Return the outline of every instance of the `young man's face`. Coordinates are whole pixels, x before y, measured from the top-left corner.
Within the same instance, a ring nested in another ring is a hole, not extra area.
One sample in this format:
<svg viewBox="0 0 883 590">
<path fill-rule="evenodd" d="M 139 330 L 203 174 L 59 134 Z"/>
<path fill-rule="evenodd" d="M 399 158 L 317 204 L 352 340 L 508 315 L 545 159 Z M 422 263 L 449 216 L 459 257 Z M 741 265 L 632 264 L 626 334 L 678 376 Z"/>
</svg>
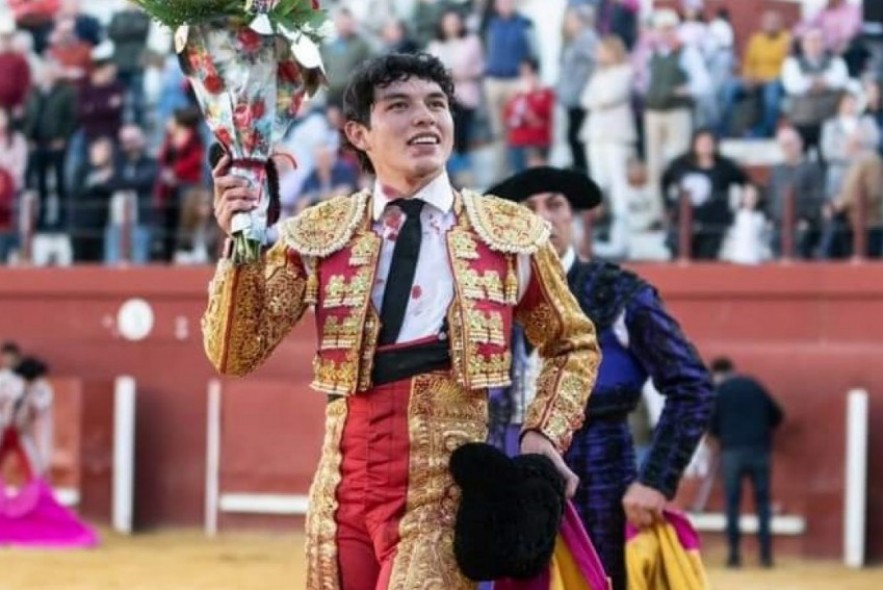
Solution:
<svg viewBox="0 0 883 590">
<path fill-rule="evenodd" d="M 443 170 L 452 150 L 453 136 L 453 123 L 448 98 L 437 83 L 416 78 L 410 78 L 375 90 L 375 100 L 370 113 L 370 127 L 351 121 L 346 124 L 346 133 L 353 145 L 367 153 L 379 178 L 394 181 L 404 179 L 411 181 L 433 177 Z"/>
<path fill-rule="evenodd" d="M 573 211 L 567 198 L 563 194 L 551 192 L 536 194 L 525 200 L 524 204 L 535 213 L 550 223 L 552 231 L 551 241 L 560 257 L 571 247 L 573 234 Z"/>
</svg>

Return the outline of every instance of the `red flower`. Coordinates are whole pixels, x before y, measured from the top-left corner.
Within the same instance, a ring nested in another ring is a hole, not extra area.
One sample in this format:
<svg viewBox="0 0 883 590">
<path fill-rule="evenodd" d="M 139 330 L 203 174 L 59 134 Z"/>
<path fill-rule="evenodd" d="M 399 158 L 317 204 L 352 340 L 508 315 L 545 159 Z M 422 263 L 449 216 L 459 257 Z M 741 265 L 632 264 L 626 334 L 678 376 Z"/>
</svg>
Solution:
<svg viewBox="0 0 883 590">
<path fill-rule="evenodd" d="M 296 84 L 300 82 L 301 78 L 301 74 L 300 69 L 296 63 L 292 61 L 285 61 L 279 65 L 278 74 L 278 78 L 287 83 Z"/>
<path fill-rule="evenodd" d="M 238 35 L 238 40 L 244 52 L 249 53 L 254 53 L 258 51 L 262 44 L 262 39 L 261 35 L 251 29 L 246 27 L 241 30 Z"/>
<path fill-rule="evenodd" d="M 219 142 L 224 146 L 229 149 L 233 142 L 233 140 L 229 130 L 225 128 L 221 128 L 215 134 Z"/>
<path fill-rule="evenodd" d="M 311 0 L 311 5 L 314 10 L 319 10 L 320 6 L 319 4 L 319 0 Z"/>
<path fill-rule="evenodd" d="M 261 119 L 265 115 L 266 111 L 266 107 L 265 103 L 263 99 L 257 99 L 250 107 L 251 111 L 251 115 L 253 119 Z"/>
<path fill-rule="evenodd" d="M 203 83 L 207 91 L 212 94 L 219 94 L 224 88 L 224 84 L 221 78 L 218 75 L 212 74 L 206 77 Z"/>
<path fill-rule="evenodd" d="M 298 114 L 300 110 L 303 99 L 304 98 L 303 93 L 299 92 L 292 97 L 291 103 L 289 107 L 289 114 L 294 116 Z"/>
<path fill-rule="evenodd" d="M 240 103 L 235 107 L 233 114 L 233 119 L 235 127 L 240 130 L 251 127 L 253 120 L 252 112 L 248 105 L 244 103 Z"/>
</svg>

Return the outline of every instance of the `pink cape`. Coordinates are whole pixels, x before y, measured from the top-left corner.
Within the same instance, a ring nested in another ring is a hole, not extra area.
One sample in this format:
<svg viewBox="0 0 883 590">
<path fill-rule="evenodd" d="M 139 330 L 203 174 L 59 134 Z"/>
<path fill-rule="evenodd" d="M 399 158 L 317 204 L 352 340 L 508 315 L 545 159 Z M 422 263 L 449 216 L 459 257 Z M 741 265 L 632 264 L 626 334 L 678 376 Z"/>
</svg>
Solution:
<svg viewBox="0 0 883 590">
<path fill-rule="evenodd" d="M 50 487 L 43 479 L 35 478 L 28 483 L 14 496 L 7 495 L 5 482 L 0 477 L 0 546 L 7 546 L 37 548 L 80 548 L 93 547 L 98 544 L 98 538 L 96 533 L 56 500 Z"/>
</svg>

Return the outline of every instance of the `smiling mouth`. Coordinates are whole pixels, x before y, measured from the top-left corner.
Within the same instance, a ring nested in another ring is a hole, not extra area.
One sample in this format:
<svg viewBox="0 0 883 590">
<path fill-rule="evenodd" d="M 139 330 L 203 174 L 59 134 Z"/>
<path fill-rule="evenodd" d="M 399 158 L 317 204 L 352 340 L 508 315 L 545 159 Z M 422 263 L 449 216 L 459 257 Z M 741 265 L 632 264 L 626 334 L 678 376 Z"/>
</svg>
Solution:
<svg viewBox="0 0 883 590">
<path fill-rule="evenodd" d="M 436 135 L 432 134 L 422 134 L 417 136 L 416 136 L 407 142 L 408 145 L 427 146 L 431 146 L 440 145 L 441 141 L 440 137 Z"/>
</svg>

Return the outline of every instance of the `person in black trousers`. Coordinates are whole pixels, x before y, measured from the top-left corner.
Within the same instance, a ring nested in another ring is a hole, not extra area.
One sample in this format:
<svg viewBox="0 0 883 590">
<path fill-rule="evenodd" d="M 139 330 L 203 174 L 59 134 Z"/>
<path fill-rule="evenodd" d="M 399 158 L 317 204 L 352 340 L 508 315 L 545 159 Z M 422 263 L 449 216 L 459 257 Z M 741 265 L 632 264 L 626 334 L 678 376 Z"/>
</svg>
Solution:
<svg viewBox="0 0 883 590">
<path fill-rule="evenodd" d="M 772 435 L 776 427 L 782 422 L 784 415 L 782 409 L 759 382 L 753 378 L 736 374 L 731 360 L 727 358 L 718 358 L 710 365 L 717 388 L 716 404 L 712 417 L 710 433 L 719 443 L 726 497 L 727 535 L 729 548 L 728 567 L 739 567 L 741 563 L 739 547 L 740 539 L 739 523 L 742 479 L 746 477 L 750 478 L 754 489 L 755 503 L 759 524 L 760 559 L 763 566 L 771 568 L 773 564 L 770 528 L 770 482 Z"/>
</svg>

